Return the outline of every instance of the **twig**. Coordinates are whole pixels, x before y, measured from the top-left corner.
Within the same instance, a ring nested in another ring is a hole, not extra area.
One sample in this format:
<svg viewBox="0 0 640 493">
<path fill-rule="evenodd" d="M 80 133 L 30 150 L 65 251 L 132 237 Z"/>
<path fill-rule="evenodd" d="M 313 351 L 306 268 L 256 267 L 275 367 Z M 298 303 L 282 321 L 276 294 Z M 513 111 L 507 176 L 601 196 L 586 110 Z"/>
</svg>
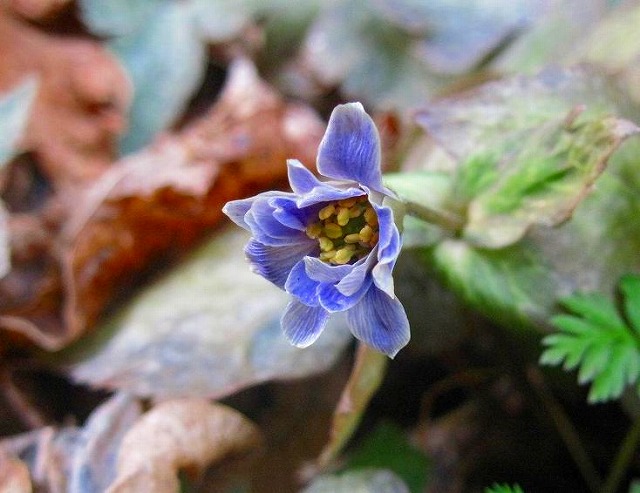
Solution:
<svg viewBox="0 0 640 493">
<path fill-rule="evenodd" d="M 638 447 L 640 440 L 640 416 L 635 419 L 634 424 L 627 434 L 622 444 L 619 449 L 605 482 L 602 493 L 614 493 L 618 490 L 620 483 L 624 477 Z"/>
<path fill-rule="evenodd" d="M 596 493 L 601 491 L 602 480 L 592 461 L 582 443 L 578 433 L 562 407 L 553 394 L 547 388 L 542 374 L 538 368 L 531 366 L 527 372 L 527 380 L 548 412 L 556 428 L 568 451 L 579 470 L 590 491 Z"/>
</svg>

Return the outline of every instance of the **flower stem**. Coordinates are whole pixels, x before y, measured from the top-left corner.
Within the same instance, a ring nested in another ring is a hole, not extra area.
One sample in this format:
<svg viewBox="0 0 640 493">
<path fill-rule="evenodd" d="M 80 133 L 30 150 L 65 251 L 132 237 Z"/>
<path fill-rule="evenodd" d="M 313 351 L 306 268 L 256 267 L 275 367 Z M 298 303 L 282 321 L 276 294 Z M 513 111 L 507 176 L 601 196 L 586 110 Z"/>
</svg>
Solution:
<svg viewBox="0 0 640 493">
<path fill-rule="evenodd" d="M 409 201 L 405 201 L 405 208 L 406 214 L 410 215 L 431 224 L 437 225 L 450 232 L 457 233 L 463 228 L 464 223 L 463 219 L 454 213 L 437 210 Z"/>
<path fill-rule="evenodd" d="M 618 490 L 620 483 L 623 479 L 640 441 L 640 416 L 635 419 L 634 424 L 627 434 L 619 450 L 612 467 L 606 479 L 605 484 L 602 490 L 603 493 L 614 493 Z"/>
</svg>

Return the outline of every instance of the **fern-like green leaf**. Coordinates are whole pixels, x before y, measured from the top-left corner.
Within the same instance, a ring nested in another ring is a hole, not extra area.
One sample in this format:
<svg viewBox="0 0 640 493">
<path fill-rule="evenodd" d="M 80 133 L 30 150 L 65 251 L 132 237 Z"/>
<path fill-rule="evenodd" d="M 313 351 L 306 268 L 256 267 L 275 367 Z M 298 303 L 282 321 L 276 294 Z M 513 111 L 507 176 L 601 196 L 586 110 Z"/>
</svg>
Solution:
<svg viewBox="0 0 640 493">
<path fill-rule="evenodd" d="M 524 493 L 521 487 L 517 484 L 512 486 L 504 484 L 497 484 L 497 483 L 488 488 L 485 488 L 484 493 Z"/>
<path fill-rule="evenodd" d="M 565 370 L 578 369 L 578 380 L 580 384 L 592 383 L 588 399 L 592 403 L 605 401 L 618 398 L 628 385 L 637 385 L 640 378 L 640 276 L 630 275 L 624 277 L 620 283 L 620 290 L 624 297 L 624 315 L 620 314 L 613 303 L 601 294 L 580 294 L 572 296 L 562 301 L 563 306 L 571 313 L 556 316 L 550 321 L 560 331 L 546 337 L 542 341 L 546 348 L 541 357 L 540 364 L 557 365 L 562 363 Z"/>
</svg>

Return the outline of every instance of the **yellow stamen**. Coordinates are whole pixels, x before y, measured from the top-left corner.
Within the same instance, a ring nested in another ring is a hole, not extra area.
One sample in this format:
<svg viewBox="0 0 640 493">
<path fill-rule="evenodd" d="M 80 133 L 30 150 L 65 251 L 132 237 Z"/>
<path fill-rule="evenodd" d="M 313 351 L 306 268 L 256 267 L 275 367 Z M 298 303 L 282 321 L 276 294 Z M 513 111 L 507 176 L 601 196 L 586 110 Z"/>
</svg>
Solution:
<svg viewBox="0 0 640 493">
<path fill-rule="evenodd" d="M 335 208 L 334 204 L 329 204 L 323 208 L 319 211 L 318 216 L 320 220 L 325 220 L 332 216 L 335 212 Z"/>
<path fill-rule="evenodd" d="M 341 207 L 347 208 L 348 209 L 352 207 L 356 204 L 357 200 L 357 197 L 352 197 L 352 198 L 340 200 L 338 201 L 338 205 Z"/>
<path fill-rule="evenodd" d="M 342 226 L 346 226 L 348 224 L 350 217 L 349 209 L 344 207 L 341 207 L 338 212 L 337 215 L 337 221 L 338 225 Z"/>
<path fill-rule="evenodd" d="M 320 222 L 316 222 L 316 223 L 309 224 L 306 228 L 306 233 L 309 238 L 315 239 L 319 237 L 321 235 L 322 231 L 322 226 Z"/>
<path fill-rule="evenodd" d="M 367 208 L 364 212 L 365 221 L 372 227 L 374 227 L 378 225 L 378 220 L 377 215 L 375 211 L 372 207 L 367 207 Z"/>
<path fill-rule="evenodd" d="M 353 244 L 345 247 L 338 250 L 332 260 L 334 263 L 341 265 L 348 263 L 351 259 L 355 253 L 355 248 Z M 354 249 L 350 249 L 350 247 L 353 245 Z"/>
<path fill-rule="evenodd" d="M 334 223 L 329 223 L 324 225 L 324 232 L 327 237 L 332 239 L 336 239 L 341 237 L 342 235 L 342 228 L 338 225 Z"/>
<path fill-rule="evenodd" d="M 373 234 L 373 230 L 371 226 L 370 225 L 366 225 L 360 230 L 359 235 L 359 239 L 365 243 L 367 243 L 370 241 Z"/>
<path fill-rule="evenodd" d="M 334 246 L 333 242 L 328 238 L 326 237 L 322 237 L 320 238 L 319 239 L 319 244 L 320 248 L 323 252 L 327 252 L 333 250 Z"/>
<path fill-rule="evenodd" d="M 328 203 L 318 211 L 318 219 L 306 227 L 306 235 L 313 239 L 317 239 L 320 250 L 318 258 L 323 261 L 335 265 L 342 265 L 354 262 L 366 257 L 378 241 L 378 221 L 377 214 L 370 203 L 366 195 L 335 201 Z"/>
<path fill-rule="evenodd" d="M 335 249 L 327 252 L 321 252 L 319 256 L 320 260 L 328 261 L 335 257 L 336 253 Z"/>
</svg>

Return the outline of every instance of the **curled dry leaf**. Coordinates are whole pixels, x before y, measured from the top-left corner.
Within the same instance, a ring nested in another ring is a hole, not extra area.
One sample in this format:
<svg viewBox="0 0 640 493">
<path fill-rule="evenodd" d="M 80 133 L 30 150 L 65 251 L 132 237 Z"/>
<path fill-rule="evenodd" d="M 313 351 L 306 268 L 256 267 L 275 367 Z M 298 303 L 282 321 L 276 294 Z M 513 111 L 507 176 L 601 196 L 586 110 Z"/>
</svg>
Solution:
<svg viewBox="0 0 640 493">
<path fill-rule="evenodd" d="M 9 297 L 9 309 L 0 310 L 0 323 L 2 327 L 24 335 L 42 347 L 53 350 L 63 347 L 93 325 L 106 308 L 140 284 L 141 275 L 160 265 L 183 254 L 223 219 L 221 208 L 226 201 L 255 193 L 283 180 L 286 175 L 285 159 L 296 156 L 306 163 L 315 162 L 315 152 L 325 126 L 314 112 L 303 106 L 285 103 L 275 91 L 259 79 L 254 67 L 248 61 L 238 61 L 231 66 L 229 76 L 219 100 L 205 116 L 176 133 L 162 136 L 150 147 L 117 163 L 101 176 L 86 193 L 57 194 L 58 209 L 72 211 L 61 237 L 54 236 L 42 258 L 61 253 L 62 280 L 54 274 L 49 281 L 63 283 L 64 293 L 59 294 L 60 300 Z M 33 313 L 33 308 L 41 306 L 47 302 L 48 318 L 44 321 L 42 312 Z M 41 277 L 34 273 L 29 282 L 41 282 Z M 2 288 L 2 292 L 11 293 L 11 288 Z"/>
<path fill-rule="evenodd" d="M 235 410 L 219 404 L 212 404 L 202 399 L 184 399 L 164 402 L 145 414 L 129 431 L 123 438 L 117 461 L 117 478 L 106 492 L 111 493 L 173 493 L 179 490 L 178 472 L 182 470 L 198 472 L 203 471 L 208 465 L 236 456 L 246 454 L 259 446 L 262 440 L 261 434 L 256 426 Z"/>
<path fill-rule="evenodd" d="M 3 451 L 0 448 L 0 491 L 7 493 L 31 493 L 32 487 L 28 469 L 25 463 Z"/>
<path fill-rule="evenodd" d="M 288 157 L 298 156 L 307 163 L 314 162 L 316 148 L 324 127 L 316 114 L 304 107 L 285 103 L 276 92 L 259 79 L 253 65 L 243 60 L 234 64 L 220 99 L 207 115 L 178 134 L 162 137 L 151 147 L 120 162 L 97 182 L 70 220 L 66 234 L 66 254 L 63 260 L 64 280 L 68 293 L 66 309 L 67 325 L 72 337 L 94 323 L 112 297 L 135 283 L 135 274 L 144 271 L 150 263 L 174 257 L 184 252 L 223 218 L 220 207 L 229 200 L 248 195 L 282 180 L 286 173 L 285 162 Z"/>
<path fill-rule="evenodd" d="M 107 168 L 114 155 L 116 138 L 126 127 L 125 112 L 131 97 L 131 87 L 118 62 L 96 40 L 51 34 L 13 15 L 6 4 L 0 7 L 0 57 L 2 64 L 0 75 L 0 93 L 15 86 L 27 76 L 39 75 L 40 87 L 26 133 L 25 146 L 37 155 L 45 173 L 55 184 L 64 185 L 94 178 Z M 42 9 L 48 8 L 45 2 L 16 2 L 26 8 Z"/>
</svg>

